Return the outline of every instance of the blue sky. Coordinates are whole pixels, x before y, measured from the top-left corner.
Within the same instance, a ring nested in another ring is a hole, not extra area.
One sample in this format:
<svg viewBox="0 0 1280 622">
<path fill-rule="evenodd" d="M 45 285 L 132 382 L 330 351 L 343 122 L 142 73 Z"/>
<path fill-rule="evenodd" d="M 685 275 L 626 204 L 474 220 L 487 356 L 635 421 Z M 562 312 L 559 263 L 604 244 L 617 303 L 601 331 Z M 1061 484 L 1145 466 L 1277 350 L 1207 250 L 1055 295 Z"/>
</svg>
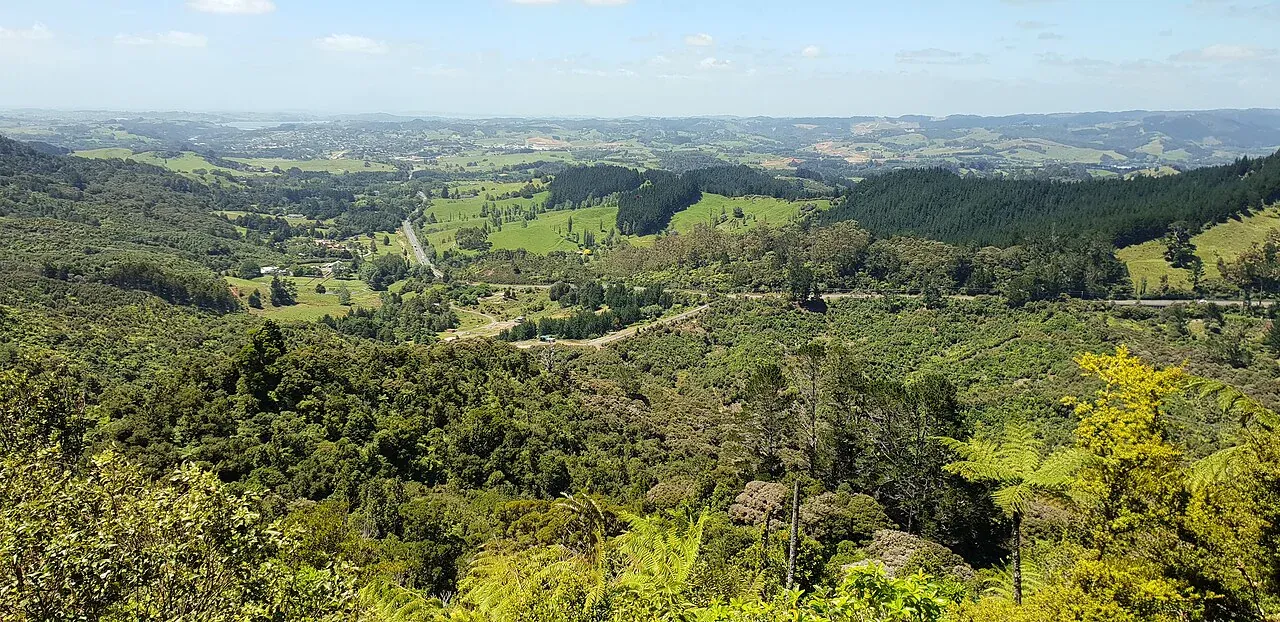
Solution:
<svg viewBox="0 0 1280 622">
<path fill-rule="evenodd" d="M 824 116 L 1035 112 L 1280 106 L 1280 0 L 874 0 L 39 0 L 0 0 L 0 107 L 139 110 L 373 112 L 543 116 L 714 115 Z"/>
</svg>

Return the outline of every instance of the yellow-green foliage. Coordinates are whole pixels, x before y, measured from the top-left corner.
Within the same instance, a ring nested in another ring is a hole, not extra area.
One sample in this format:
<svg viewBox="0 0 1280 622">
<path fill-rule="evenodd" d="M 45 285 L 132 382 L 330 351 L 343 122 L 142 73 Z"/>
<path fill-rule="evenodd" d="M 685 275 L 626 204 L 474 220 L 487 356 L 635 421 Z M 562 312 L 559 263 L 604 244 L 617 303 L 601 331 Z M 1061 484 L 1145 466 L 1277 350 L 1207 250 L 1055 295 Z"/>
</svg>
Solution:
<svg viewBox="0 0 1280 622">
<path fill-rule="evenodd" d="M 1103 381 L 1104 385 L 1090 401 L 1067 400 L 1081 420 L 1075 432 L 1076 447 L 1087 455 L 1073 492 L 1093 521 L 1091 537 L 1099 546 L 1107 546 L 1118 536 L 1138 531 L 1146 524 L 1159 518 L 1167 508 L 1168 496 L 1174 494 L 1180 483 L 1176 480 L 1179 451 L 1165 440 L 1161 416 L 1164 401 L 1183 389 L 1186 379 L 1180 368 L 1156 369 L 1130 354 L 1127 348 L 1120 346 L 1113 355 L 1082 354 L 1077 361 L 1083 373 Z"/>
<path fill-rule="evenodd" d="M 1038 622 L 1061 621 L 1096 622 L 1173 622 L 1198 619 L 1203 612 L 1203 601 L 1187 588 L 1161 576 L 1156 568 L 1149 564 L 1113 559 L 1104 561 L 1086 553 L 1060 574 L 1047 579 L 1041 587 L 1028 595 L 1020 607 L 1010 600 L 997 597 L 986 597 L 976 602 L 963 602 L 953 607 L 946 618 L 953 622 Z"/>
<path fill-rule="evenodd" d="M 941 619 L 952 601 L 943 596 L 941 586 L 920 574 L 894 578 L 887 576 L 881 567 L 872 564 L 853 567 L 842 582 L 833 590 L 821 589 L 809 594 L 794 590 L 784 592 L 772 600 L 742 599 L 695 609 L 687 619 L 698 622 L 933 622 Z"/>
<path fill-rule="evenodd" d="M 1018 516 L 1027 510 L 1037 495 L 1061 491 L 1067 487 L 1078 460 L 1074 452 L 1060 452 L 1046 458 L 1043 452 L 1043 443 L 1036 437 L 1035 430 L 1027 424 L 1015 422 L 1007 425 L 999 439 L 980 434 L 967 442 L 946 438 L 941 439 L 943 444 L 960 456 L 961 460 L 946 465 L 943 469 L 975 482 L 993 482 L 997 487 L 992 496 L 996 505 L 1010 517 Z"/>
</svg>

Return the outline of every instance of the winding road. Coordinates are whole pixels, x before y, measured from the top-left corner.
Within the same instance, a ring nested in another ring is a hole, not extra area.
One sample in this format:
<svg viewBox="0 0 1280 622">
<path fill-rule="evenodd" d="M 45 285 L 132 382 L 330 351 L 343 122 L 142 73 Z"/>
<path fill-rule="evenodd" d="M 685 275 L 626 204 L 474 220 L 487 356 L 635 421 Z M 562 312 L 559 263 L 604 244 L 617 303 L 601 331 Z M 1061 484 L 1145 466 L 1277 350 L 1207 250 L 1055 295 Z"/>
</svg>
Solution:
<svg viewBox="0 0 1280 622">
<path fill-rule="evenodd" d="M 711 302 L 673 316 L 660 319 L 648 324 L 633 326 L 590 340 L 558 340 L 554 343 L 567 346 L 585 346 L 600 349 L 609 344 L 634 336 L 642 330 L 658 326 L 677 323 L 691 318 L 711 308 Z M 1227 307 L 1244 305 L 1244 301 L 1236 300 L 1202 300 L 1198 301 L 1158 299 L 1127 299 L 1104 301 L 1119 306 L 1139 306 L 1155 308 L 1162 308 L 1195 302 L 1211 304 Z M 855 299 L 868 299 L 883 298 L 884 294 L 849 292 L 827 294 L 820 296 L 825 300 L 850 298 Z M 757 293 L 746 293 L 742 294 L 730 294 L 725 297 L 734 298 L 738 297 L 758 299 L 770 297 L 780 297 L 785 294 Z M 512 343 L 516 347 L 526 349 L 546 344 L 536 339 Z M 969 295 L 952 295 L 946 297 L 955 300 L 971 300 L 976 297 Z M 470 330 L 466 337 L 482 336 L 474 332 L 489 329 L 493 325 Z M 1265 301 L 1258 304 L 1269 307 L 1273 301 Z M 502 325 L 498 330 L 511 327 Z M 919 296 L 907 294 L 902 296 L 908 297 Z M 502 324 L 514 325 L 514 321 Z"/>
</svg>

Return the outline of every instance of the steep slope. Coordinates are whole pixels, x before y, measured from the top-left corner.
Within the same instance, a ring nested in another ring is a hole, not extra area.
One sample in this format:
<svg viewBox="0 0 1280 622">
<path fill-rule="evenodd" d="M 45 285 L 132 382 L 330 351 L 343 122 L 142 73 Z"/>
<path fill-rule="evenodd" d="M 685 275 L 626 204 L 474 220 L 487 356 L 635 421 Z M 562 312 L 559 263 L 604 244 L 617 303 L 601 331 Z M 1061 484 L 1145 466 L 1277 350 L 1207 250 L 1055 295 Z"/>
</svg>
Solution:
<svg viewBox="0 0 1280 622">
<path fill-rule="evenodd" d="M 1122 246 L 1161 237 L 1171 223 L 1183 221 L 1195 226 L 1222 221 L 1249 208 L 1261 207 L 1280 198 L 1280 153 L 1261 159 L 1242 159 L 1230 165 L 1198 169 L 1174 176 L 1068 182 L 977 178 L 963 178 L 944 170 L 905 170 L 870 178 L 858 184 L 840 205 L 827 213 L 827 221 L 854 220 L 882 235 L 915 234 L 948 242 L 1005 245 L 1048 234 L 1095 234 Z"/>
<path fill-rule="evenodd" d="M 22 278 L 38 275 L 59 280 L 104 283 L 123 288 L 146 290 L 172 302 L 228 311 L 240 307 L 214 272 L 227 269 L 250 257 L 265 263 L 284 259 L 268 247 L 245 243 L 231 224 L 211 214 L 216 192 L 201 184 L 153 166 L 124 161 L 98 161 L 43 153 L 19 142 L 0 138 L 0 268 L 12 278 L 5 279 L 9 287 L 17 287 Z"/>
</svg>

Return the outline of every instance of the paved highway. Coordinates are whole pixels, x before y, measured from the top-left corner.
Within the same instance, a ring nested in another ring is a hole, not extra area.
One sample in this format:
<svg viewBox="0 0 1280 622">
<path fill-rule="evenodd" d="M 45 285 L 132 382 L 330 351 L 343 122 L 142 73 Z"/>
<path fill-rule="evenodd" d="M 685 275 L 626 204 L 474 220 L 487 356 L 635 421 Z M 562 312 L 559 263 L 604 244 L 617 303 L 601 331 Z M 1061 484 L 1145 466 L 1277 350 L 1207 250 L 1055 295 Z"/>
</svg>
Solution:
<svg viewBox="0 0 1280 622">
<path fill-rule="evenodd" d="M 431 261 L 419 241 L 412 224 L 409 219 L 405 219 L 403 223 L 404 232 L 411 246 L 416 258 L 419 263 L 428 267 L 437 279 L 442 279 L 444 275 Z"/>
</svg>

